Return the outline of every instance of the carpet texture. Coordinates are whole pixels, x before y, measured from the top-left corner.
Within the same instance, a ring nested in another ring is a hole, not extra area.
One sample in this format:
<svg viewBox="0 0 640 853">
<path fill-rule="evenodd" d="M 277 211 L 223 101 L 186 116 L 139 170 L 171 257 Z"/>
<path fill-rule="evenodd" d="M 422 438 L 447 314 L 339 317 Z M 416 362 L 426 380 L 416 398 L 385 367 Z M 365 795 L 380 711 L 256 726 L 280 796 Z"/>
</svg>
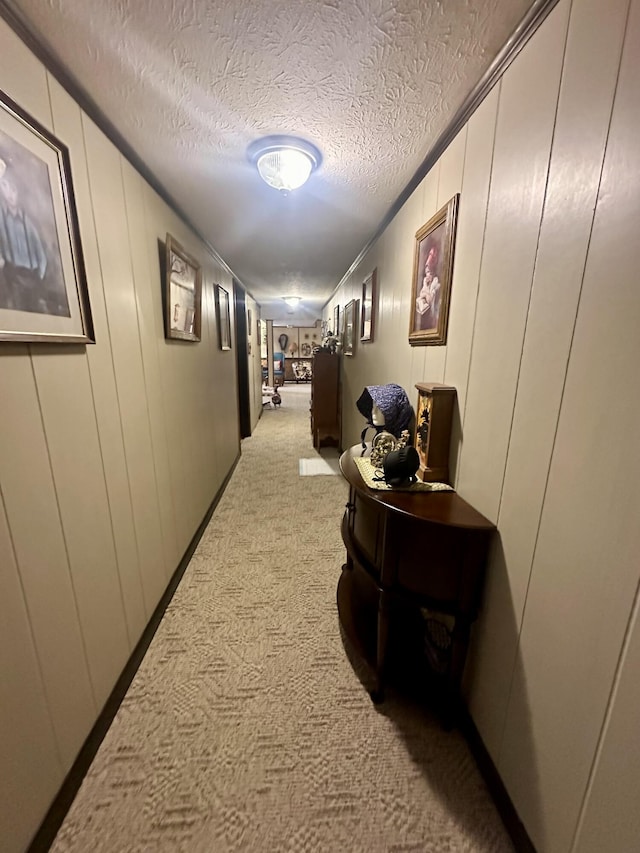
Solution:
<svg viewBox="0 0 640 853">
<path fill-rule="evenodd" d="M 298 461 L 314 455 L 309 432 L 308 386 L 286 386 L 280 409 L 265 409 L 254 436 L 243 441 L 241 459 L 130 688 L 52 847 L 56 853 L 98 851 L 217 853 L 221 851 L 336 851 L 406 853 L 422 851 L 509 851 L 513 849 L 461 734 L 444 731 L 425 709 L 407 703 L 390 691 L 384 704 L 374 707 L 349 663 L 341 639 L 334 595 L 344 555 L 339 529 L 348 490 L 342 476 L 299 477 Z"/>
<path fill-rule="evenodd" d="M 300 476 L 333 475 L 340 475 L 338 458 L 328 459 L 317 457 L 315 458 L 304 458 L 299 460 L 299 472 Z"/>
</svg>

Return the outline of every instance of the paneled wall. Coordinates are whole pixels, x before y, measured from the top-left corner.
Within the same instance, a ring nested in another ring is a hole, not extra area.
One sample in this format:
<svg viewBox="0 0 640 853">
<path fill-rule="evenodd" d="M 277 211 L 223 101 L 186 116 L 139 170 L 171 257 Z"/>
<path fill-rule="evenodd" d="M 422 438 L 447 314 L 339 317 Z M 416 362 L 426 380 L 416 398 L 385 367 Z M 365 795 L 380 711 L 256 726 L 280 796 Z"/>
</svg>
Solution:
<svg viewBox="0 0 640 853">
<path fill-rule="evenodd" d="M 640 0 L 561 0 L 324 311 L 331 319 L 334 305 L 361 298 L 361 284 L 372 268 L 378 268 L 379 296 L 375 342 L 358 344 L 354 358 L 343 357 L 343 446 L 357 443 L 363 422 L 354 404 L 364 385 L 399 382 L 415 402 L 417 381 L 445 382 L 458 388 L 451 463 L 457 491 L 498 525 L 465 685 L 471 713 L 533 842 L 541 852 L 629 851 L 637 847 L 640 825 L 636 800 L 640 781 L 638 661 L 639 636 L 636 599 L 640 569 L 637 483 L 640 479 L 638 368 L 640 361 L 640 87 Z M 447 346 L 408 346 L 414 234 L 457 191 L 461 196 Z"/>
<path fill-rule="evenodd" d="M 2 589 L 0 628 L 0 846 L 3 851 L 23 851 L 40 823 L 204 515 L 239 453 L 237 405 L 219 406 L 220 399 L 237 400 L 235 353 L 218 350 L 212 284 L 221 283 L 232 293 L 230 274 L 132 168 L 4 23 L 0 22 L 0 66 L 3 90 L 69 147 L 97 343 L 92 346 L 0 344 L 0 585 Z M 164 340 L 159 249 L 169 231 L 203 266 L 202 342 L 196 344 Z"/>
<path fill-rule="evenodd" d="M 319 320 L 315 326 L 304 327 L 273 325 L 273 352 L 283 351 L 280 345 L 279 340 L 280 336 L 284 334 L 288 340 L 284 353 L 286 358 L 299 358 L 306 354 L 306 356 L 310 356 L 313 347 L 320 344 L 322 336 Z"/>
</svg>

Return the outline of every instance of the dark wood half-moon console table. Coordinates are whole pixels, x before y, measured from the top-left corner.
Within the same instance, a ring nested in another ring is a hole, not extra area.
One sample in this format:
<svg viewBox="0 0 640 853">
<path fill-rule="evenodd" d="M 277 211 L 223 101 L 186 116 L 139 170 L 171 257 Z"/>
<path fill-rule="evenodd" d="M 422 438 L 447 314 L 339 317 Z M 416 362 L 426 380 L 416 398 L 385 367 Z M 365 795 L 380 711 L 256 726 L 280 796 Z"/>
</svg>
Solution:
<svg viewBox="0 0 640 853">
<path fill-rule="evenodd" d="M 421 614 L 420 622 L 424 627 L 420 656 L 439 688 L 439 704 L 446 724 L 451 724 L 458 706 L 460 684 L 470 636 L 470 627 L 477 614 L 490 538 L 496 527 L 454 492 L 409 492 L 373 490 L 364 483 L 354 461 L 362 450 L 360 445 L 348 449 L 340 458 L 341 472 L 349 484 L 349 498 L 342 524 L 342 536 L 348 555 L 338 584 L 337 597 L 339 617 L 344 633 L 373 676 L 374 687 L 370 691 L 373 701 L 382 701 L 387 669 L 387 654 L 392 632 L 402 629 L 402 615 L 394 621 L 394 615 L 408 607 Z"/>
</svg>

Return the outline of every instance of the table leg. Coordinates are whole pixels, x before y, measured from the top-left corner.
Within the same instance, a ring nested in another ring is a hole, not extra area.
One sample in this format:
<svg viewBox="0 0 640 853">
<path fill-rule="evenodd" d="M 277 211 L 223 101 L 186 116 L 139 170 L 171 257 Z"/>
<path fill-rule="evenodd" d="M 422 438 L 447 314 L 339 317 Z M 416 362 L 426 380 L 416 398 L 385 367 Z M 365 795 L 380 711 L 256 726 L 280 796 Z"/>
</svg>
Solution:
<svg viewBox="0 0 640 853">
<path fill-rule="evenodd" d="M 382 589 L 379 593 L 378 604 L 377 627 L 376 670 L 376 682 L 374 690 L 370 692 L 371 699 L 376 703 L 384 701 L 384 691 L 385 669 L 387 652 L 389 625 L 390 595 L 386 590 Z"/>
</svg>

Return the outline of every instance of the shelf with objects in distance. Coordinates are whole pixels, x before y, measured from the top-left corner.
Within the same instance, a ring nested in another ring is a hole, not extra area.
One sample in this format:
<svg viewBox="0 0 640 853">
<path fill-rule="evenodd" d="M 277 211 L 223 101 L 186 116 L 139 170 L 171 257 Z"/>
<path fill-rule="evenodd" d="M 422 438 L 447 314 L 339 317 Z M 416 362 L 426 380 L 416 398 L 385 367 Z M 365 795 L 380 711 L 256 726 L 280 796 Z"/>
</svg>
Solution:
<svg viewBox="0 0 640 853">
<path fill-rule="evenodd" d="M 470 638 L 471 626 L 476 617 L 483 583 L 488 548 L 495 526 L 453 491 L 421 492 L 372 490 L 364 482 L 354 460 L 363 450 L 359 444 L 342 453 L 339 466 L 350 488 L 341 530 L 347 554 L 337 589 L 338 614 L 344 634 L 362 668 L 362 679 L 375 702 L 383 701 L 385 685 L 393 683 L 429 696 L 447 728 L 455 723 L 460 705 L 460 685 Z"/>
</svg>

